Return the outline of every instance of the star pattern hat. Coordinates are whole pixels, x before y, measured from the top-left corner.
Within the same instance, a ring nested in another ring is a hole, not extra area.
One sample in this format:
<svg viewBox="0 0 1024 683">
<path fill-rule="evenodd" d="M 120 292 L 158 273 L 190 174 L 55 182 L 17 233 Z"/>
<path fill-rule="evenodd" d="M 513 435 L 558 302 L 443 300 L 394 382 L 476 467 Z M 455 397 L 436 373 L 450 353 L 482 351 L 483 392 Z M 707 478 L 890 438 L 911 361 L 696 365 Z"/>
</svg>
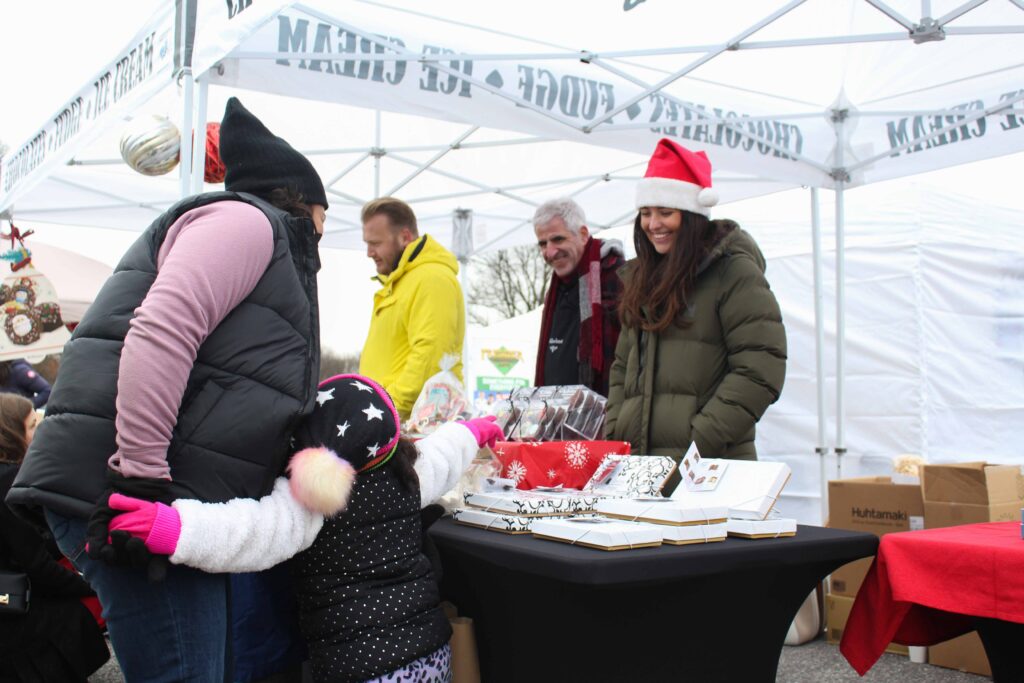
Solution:
<svg viewBox="0 0 1024 683">
<path fill-rule="evenodd" d="M 400 420 L 392 399 L 381 386 L 369 378 L 354 374 L 341 374 L 325 380 L 318 385 L 317 405 L 296 434 L 296 447 L 301 448 L 324 446 L 345 460 L 358 472 L 364 472 L 386 461 L 393 451 L 400 437 Z"/>
<path fill-rule="evenodd" d="M 711 164 L 704 152 L 692 152 L 666 137 L 659 141 L 649 162 L 645 177 L 639 181 L 636 190 L 636 208 L 655 207 L 673 208 L 709 216 L 711 207 L 718 203 L 718 193 L 712 189 Z"/>
</svg>

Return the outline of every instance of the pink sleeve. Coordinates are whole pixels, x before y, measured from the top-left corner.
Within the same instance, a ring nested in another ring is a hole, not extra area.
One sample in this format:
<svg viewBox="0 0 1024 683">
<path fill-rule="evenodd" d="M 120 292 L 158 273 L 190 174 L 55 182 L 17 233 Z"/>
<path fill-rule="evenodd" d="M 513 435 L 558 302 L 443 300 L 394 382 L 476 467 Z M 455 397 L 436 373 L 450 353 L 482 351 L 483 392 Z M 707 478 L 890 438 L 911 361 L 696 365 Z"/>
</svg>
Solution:
<svg viewBox="0 0 1024 683">
<path fill-rule="evenodd" d="M 201 344 L 229 313 L 251 293 L 268 266 L 273 252 L 273 234 L 268 218 L 258 209 L 245 203 L 229 201 L 211 204 L 185 213 L 171 226 L 158 254 L 157 277 L 132 320 L 121 354 L 116 405 L 117 452 L 109 459 L 109 466 L 129 477 L 170 478 L 167 451 L 185 387 Z"/>
</svg>

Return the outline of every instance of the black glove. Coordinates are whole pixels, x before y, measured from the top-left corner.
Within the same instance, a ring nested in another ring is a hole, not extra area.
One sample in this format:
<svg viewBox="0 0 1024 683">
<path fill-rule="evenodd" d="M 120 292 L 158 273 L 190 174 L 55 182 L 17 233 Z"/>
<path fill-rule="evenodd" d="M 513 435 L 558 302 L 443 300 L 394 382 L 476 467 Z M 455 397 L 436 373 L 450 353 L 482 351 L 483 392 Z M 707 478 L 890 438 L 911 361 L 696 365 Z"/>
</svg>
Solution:
<svg viewBox="0 0 1024 683">
<path fill-rule="evenodd" d="M 142 540 L 122 531 L 109 532 L 110 521 L 121 512 L 110 508 L 108 500 L 111 494 L 116 493 L 151 501 L 169 504 L 174 500 L 169 480 L 159 479 L 126 477 L 112 470 L 107 470 L 109 487 L 100 497 L 88 521 L 86 535 L 88 556 L 114 565 L 146 568 L 149 581 L 160 581 L 166 577 L 167 556 L 151 554 Z"/>
</svg>

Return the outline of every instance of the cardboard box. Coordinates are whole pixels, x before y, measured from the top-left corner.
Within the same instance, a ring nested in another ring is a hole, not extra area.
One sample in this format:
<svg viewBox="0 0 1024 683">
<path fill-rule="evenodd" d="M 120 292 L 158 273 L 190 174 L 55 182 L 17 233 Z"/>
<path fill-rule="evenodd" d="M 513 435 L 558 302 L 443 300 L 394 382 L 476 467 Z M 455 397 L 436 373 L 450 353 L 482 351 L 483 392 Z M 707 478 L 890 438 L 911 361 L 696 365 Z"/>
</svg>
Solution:
<svg viewBox="0 0 1024 683">
<path fill-rule="evenodd" d="M 831 574 L 830 583 L 831 590 L 833 594 L 849 597 L 855 597 L 874 559 L 874 555 L 845 565 L 837 569 Z"/>
<path fill-rule="evenodd" d="M 959 525 L 990 522 L 1021 521 L 1021 501 L 1015 501 L 990 505 L 981 505 L 925 501 L 925 528 L 940 528 Z"/>
<path fill-rule="evenodd" d="M 993 675 L 988 659 L 978 633 L 975 631 L 928 648 L 928 660 L 930 664 L 985 676 Z"/>
<path fill-rule="evenodd" d="M 828 643 L 838 645 L 840 641 L 854 601 L 854 597 L 841 596 L 830 593 L 825 596 L 826 626 L 826 639 Z M 893 654 L 908 655 L 908 650 L 907 646 L 891 643 L 885 651 Z"/>
<path fill-rule="evenodd" d="M 922 473 L 922 492 L 924 501 L 986 506 L 1020 501 L 1023 495 L 1020 468 L 1016 466 L 992 465 L 984 462 L 970 462 L 942 465 L 924 465 Z"/>
<path fill-rule="evenodd" d="M 874 533 L 880 537 L 886 533 L 924 528 L 924 507 L 920 485 L 894 484 L 890 477 L 876 476 L 829 481 L 829 527 Z M 855 597 L 874 557 L 861 559 L 843 566 L 831 574 L 831 590 L 832 594 Z"/>
<path fill-rule="evenodd" d="M 880 537 L 887 533 L 923 528 L 924 510 L 921 486 L 894 484 L 889 476 L 876 476 L 829 481 L 829 527 L 874 533 Z"/>
</svg>

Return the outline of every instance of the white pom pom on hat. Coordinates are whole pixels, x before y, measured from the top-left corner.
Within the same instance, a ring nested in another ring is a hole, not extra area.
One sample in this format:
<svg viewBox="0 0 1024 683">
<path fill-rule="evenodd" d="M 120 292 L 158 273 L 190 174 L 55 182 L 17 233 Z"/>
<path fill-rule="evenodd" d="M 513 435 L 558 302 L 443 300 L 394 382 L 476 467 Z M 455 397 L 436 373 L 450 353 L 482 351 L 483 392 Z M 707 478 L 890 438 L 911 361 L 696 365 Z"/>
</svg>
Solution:
<svg viewBox="0 0 1024 683">
<path fill-rule="evenodd" d="M 711 207 L 718 203 L 718 193 L 712 188 L 711 164 L 704 152 L 692 152 L 666 137 L 659 141 L 649 163 L 644 178 L 639 181 L 636 190 L 636 208 L 649 207 L 673 208 L 709 216 Z"/>
<path fill-rule="evenodd" d="M 305 508 L 329 517 L 338 514 L 346 508 L 356 476 L 356 471 L 349 462 L 327 447 L 305 448 L 293 455 L 288 464 L 289 486 L 293 497 Z"/>
</svg>

